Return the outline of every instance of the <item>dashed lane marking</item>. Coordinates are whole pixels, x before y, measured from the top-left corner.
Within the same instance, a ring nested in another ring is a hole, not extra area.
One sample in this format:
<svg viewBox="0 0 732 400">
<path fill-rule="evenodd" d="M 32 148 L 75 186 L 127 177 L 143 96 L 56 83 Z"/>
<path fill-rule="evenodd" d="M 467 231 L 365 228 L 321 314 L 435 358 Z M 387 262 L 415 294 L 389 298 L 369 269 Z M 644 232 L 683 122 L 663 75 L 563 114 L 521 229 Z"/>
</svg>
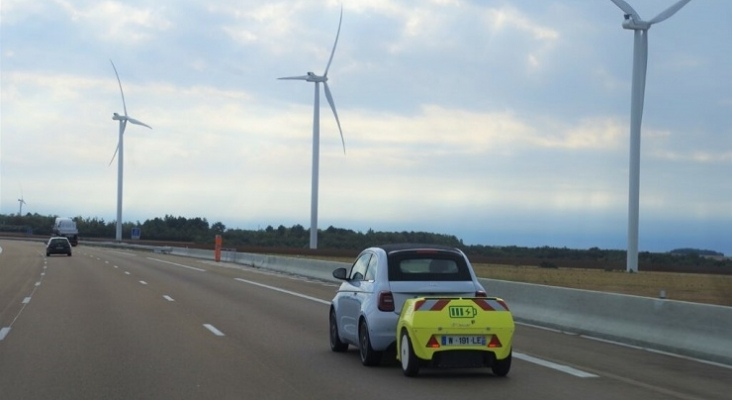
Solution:
<svg viewBox="0 0 732 400">
<path fill-rule="evenodd" d="M 331 302 L 314 297 L 287 290 L 272 286 L 267 285 L 252 281 L 247 280 L 240 278 L 233 278 L 236 280 L 245 283 L 261 287 L 280 292 L 284 293 L 298 297 L 307 299 L 316 302 L 323 304 L 329 305 Z"/>
<path fill-rule="evenodd" d="M 224 333 L 223 333 L 212 325 L 210 324 L 203 324 L 203 326 L 217 336 L 225 336 Z"/>
<path fill-rule="evenodd" d="M 168 261 L 151 257 L 147 257 L 147 259 L 176 266 L 193 270 L 201 272 L 205 272 L 207 270 L 199 268 L 186 265 Z"/>
</svg>

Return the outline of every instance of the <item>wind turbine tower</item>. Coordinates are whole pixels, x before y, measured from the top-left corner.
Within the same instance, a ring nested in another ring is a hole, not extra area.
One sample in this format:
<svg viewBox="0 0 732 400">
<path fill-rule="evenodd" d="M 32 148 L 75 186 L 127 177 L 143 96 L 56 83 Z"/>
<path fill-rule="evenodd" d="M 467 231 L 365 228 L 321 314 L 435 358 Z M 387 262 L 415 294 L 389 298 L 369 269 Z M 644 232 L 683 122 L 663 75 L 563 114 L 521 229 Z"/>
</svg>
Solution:
<svg viewBox="0 0 732 400">
<path fill-rule="evenodd" d="M 638 272 L 638 242 L 640 171 L 640 139 L 648 56 L 648 31 L 652 25 L 663 21 L 669 18 L 691 0 L 681 0 L 676 3 L 650 20 L 646 21 L 642 20 L 638 13 L 624 0 L 612 0 L 625 14 L 625 20 L 622 25 L 624 29 L 634 30 L 633 67 L 631 97 L 630 136 L 629 187 L 628 245 L 627 254 L 627 272 Z"/>
<path fill-rule="evenodd" d="M 117 212 L 116 216 L 117 220 L 116 225 L 116 240 L 119 241 L 122 239 L 122 207 L 123 185 L 123 171 L 124 149 L 123 142 L 124 134 L 127 122 L 138 125 L 144 126 L 152 129 L 150 126 L 135 119 L 128 116 L 123 92 L 121 82 L 115 66 L 111 60 L 110 60 L 116 76 L 119 86 L 123 103 L 124 115 L 119 115 L 118 113 L 114 113 L 112 119 L 118 121 L 119 121 L 119 133 L 118 144 L 114 154 L 110 162 L 110 166 L 116 155 L 118 160 L 117 196 Z"/>
<path fill-rule="evenodd" d="M 18 199 L 19 205 L 19 211 L 18 216 L 22 216 L 22 208 L 24 204 L 28 205 L 27 204 L 23 198 L 22 194 L 21 193 L 21 198 Z"/>
<path fill-rule="evenodd" d="M 328 84 L 328 71 L 332 61 L 338 41 L 341 25 L 343 12 L 341 8 L 338 30 L 332 51 L 324 73 L 320 76 L 310 72 L 303 76 L 283 77 L 277 79 L 290 80 L 301 80 L 315 83 L 314 92 L 313 136 L 312 155 L 312 171 L 311 204 L 310 249 L 317 249 L 317 224 L 318 202 L 319 154 L 319 127 L 320 123 L 319 108 L 319 103 L 320 83 L 322 83 L 327 100 L 331 108 L 338 126 L 342 142 L 344 154 L 345 154 L 345 144 L 339 120 L 336 109 Z"/>
</svg>

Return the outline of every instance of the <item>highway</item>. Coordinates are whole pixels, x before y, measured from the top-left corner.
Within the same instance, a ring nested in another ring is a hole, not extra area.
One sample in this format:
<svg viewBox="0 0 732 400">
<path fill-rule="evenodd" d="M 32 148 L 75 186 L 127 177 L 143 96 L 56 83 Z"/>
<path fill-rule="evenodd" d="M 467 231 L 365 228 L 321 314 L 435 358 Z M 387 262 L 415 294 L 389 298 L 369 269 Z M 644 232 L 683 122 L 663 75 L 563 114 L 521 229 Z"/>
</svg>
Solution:
<svg viewBox="0 0 732 400">
<path fill-rule="evenodd" d="M 458 399 L 462 398 L 551 399 L 729 399 L 732 392 L 732 368 L 523 325 L 516 326 L 513 369 L 505 379 L 493 376 L 489 369 L 423 370 L 418 378 L 405 378 L 394 361 L 370 369 L 361 365 L 355 347 L 344 354 L 331 353 L 328 343 L 328 304 L 337 288 L 334 284 L 222 263 L 151 253 L 82 246 L 75 247 L 72 257 L 57 255 L 46 257 L 42 243 L 0 239 L 0 399 L 376 399 Z"/>
</svg>

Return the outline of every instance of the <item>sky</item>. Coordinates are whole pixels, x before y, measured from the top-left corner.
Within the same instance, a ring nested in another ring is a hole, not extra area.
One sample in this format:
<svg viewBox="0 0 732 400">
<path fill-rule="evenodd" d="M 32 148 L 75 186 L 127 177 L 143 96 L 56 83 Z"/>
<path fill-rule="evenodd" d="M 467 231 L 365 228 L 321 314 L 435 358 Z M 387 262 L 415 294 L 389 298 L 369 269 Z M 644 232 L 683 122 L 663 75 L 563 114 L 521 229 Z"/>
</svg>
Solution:
<svg viewBox="0 0 732 400">
<path fill-rule="evenodd" d="M 623 12 L 609 0 L 342 0 L 163 0 L 157 1 L 3 0 L 0 6 L 0 214 L 22 212 L 116 221 L 117 159 L 111 162 L 118 142 L 118 123 L 111 114 L 124 113 L 119 87 L 110 60 L 115 64 L 123 87 L 128 115 L 153 127 L 128 124 L 124 135 L 123 222 L 133 222 L 171 215 L 223 223 L 228 228 L 257 229 L 298 224 L 310 228 L 314 83 L 276 78 L 324 72 L 333 47 L 342 6 L 342 27 L 327 78 L 344 134 L 345 153 L 334 117 L 321 90 L 318 228 L 331 226 L 359 231 L 424 231 L 457 236 L 467 244 L 627 249 L 628 228 L 629 132 L 633 31 L 622 29 Z M 727 0 L 693 0 L 671 18 L 651 27 L 641 146 L 639 249 L 658 253 L 689 246 L 732 254 L 732 50 L 732 2 Z M 646 21 L 673 4 L 673 0 L 628 1 Z"/>
</svg>

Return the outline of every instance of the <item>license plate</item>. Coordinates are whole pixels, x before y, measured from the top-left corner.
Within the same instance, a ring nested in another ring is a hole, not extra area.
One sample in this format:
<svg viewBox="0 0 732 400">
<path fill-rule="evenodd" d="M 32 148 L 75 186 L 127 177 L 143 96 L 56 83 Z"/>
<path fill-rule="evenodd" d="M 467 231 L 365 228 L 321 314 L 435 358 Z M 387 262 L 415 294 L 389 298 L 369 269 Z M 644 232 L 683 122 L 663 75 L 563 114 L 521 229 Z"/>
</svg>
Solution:
<svg viewBox="0 0 732 400">
<path fill-rule="evenodd" d="M 486 346 L 486 340 L 485 336 L 465 335 L 446 335 L 442 336 L 441 343 L 444 346 L 463 346 L 467 345 L 482 346 Z"/>
</svg>

